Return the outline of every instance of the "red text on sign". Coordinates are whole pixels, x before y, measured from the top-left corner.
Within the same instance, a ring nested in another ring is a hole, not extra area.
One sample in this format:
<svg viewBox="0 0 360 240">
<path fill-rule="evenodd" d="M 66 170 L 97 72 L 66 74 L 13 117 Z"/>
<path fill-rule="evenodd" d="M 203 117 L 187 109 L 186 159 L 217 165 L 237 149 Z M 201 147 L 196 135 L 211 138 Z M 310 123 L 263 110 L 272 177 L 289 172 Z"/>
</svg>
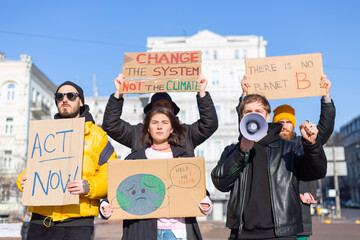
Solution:
<svg viewBox="0 0 360 240">
<path fill-rule="evenodd" d="M 199 54 L 199 52 L 183 52 L 179 53 L 149 53 L 148 54 L 142 53 L 137 55 L 136 60 L 139 64 L 166 64 L 187 63 L 196 63 L 200 61 Z"/>
<path fill-rule="evenodd" d="M 311 82 L 305 78 L 307 77 L 306 73 L 302 72 L 296 72 L 297 89 L 303 90 L 309 88 L 311 86 Z M 303 79 L 300 79 L 301 78 Z"/>
</svg>

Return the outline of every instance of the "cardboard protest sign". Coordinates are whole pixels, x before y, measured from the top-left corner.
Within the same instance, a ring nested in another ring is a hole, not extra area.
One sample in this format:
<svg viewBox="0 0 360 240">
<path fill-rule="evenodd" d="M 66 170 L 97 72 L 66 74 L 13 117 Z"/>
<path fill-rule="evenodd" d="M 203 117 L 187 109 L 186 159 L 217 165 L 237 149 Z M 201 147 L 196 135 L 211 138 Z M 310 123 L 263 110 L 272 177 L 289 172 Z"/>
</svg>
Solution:
<svg viewBox="0 0 360 240">
<path fill-rule="evenodd" d="M 270 99 L 295 98 L 317 96 L 321 96 L 325 94 L 325 88 L 320 88 L 321 76 L 323 73 L 323 66 L 321 53 L 316 53 L 314 54 L 309 54 L 286 56 L 249 59 L 245 59 L 246 72 L 250 80 L 251 86 L 248 90 L 249 94 L 255 93 L 263 95 Z"/>
<path fill-rule="evenodd" d="M 122 86 L 121 93 L 137 93 L 160 92 L 199 91 L 200 87 L 196 81 L 201 72 L 201 51 L 185 51 L 183 52 L 154 52 L 132 53 L 125 53 L 124 58 L 122 72 L 125 77 L 125 82 Z"/>
<path fill-rule="evenodd" d="M 84 118 L 72 118 L 74 119 L 50 120 L 44 120 L 30 121 L 26 174 L 27 179 L 25 182 L 22 200 L 23 205 L 30 206 L 66 205 L 73 204 L 79 204 L 79 195 L 71 195 L 66 189 L 68 182 L 75 179 L 81 179 L 82 169 L 83 148 L 84 134 Z"/>
<path fill-rule="evenodd" d="M 112 161 L 108 162 L 108 197 L 110 204 L 115 208 L 110 219 L 134 219 L 157 218 L 165 217 L 169 218 L 176 217 L 205 216 L 200 209 L 198 205 L 206 196 L 205 180 L 205 169 L 204 158 L 174 158 L 172 159 L 158 159 L 136 160 Z"/>
</svg>

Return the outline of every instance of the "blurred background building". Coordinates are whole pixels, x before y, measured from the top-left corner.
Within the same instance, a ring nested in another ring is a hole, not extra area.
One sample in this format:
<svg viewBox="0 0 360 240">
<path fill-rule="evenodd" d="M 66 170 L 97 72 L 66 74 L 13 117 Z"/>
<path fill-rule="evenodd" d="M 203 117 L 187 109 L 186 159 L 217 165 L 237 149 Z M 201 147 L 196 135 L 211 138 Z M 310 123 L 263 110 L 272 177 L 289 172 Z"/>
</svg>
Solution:
<svg viewBox="0 0 360 240">
<path fill-rule="evenodd" d="M 0 218 L 11 219 L 21 218 L 23 213 L 23 208 L 21 204 L 21 194 L 18 190 L 16 184 L 17 176 L 24 170 L 25 166 L 27 151 L 27 141 L 29 120 L 49 119 L 57 112 L 54 103 L 54 94 L 56 87 L 33 63 L 30 56 L 25 55 L 21 55 L 19 60 L 7 60 L 4 53 L 0 53 L 0 132 Z"/>
</svg>

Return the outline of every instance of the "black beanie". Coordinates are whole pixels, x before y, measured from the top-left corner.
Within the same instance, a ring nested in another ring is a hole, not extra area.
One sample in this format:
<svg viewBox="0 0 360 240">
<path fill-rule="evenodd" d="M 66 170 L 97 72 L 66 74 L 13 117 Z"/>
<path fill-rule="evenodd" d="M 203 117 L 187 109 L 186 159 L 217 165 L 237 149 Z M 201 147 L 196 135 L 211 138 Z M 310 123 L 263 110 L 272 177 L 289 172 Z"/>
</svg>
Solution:
<svg viewBox="0 0 360 240">
<path fill-rule="evenodd" d="M 84 94 L 82 88 L 80 87 L 76 84 L 70 81 L 65 81 L 67 82 L 62 83 L 57 89 L 55 93 L 55 96 L 58 92 L 58 91 L 62 86 L 67 85 L 73 86 L 77 91 L 79 94 L 79 96 L 84 106 L 85 104 Z M 56 105 L 57 104 L 56 102 L 56 98 L 55 101 Z"/>
</svg>

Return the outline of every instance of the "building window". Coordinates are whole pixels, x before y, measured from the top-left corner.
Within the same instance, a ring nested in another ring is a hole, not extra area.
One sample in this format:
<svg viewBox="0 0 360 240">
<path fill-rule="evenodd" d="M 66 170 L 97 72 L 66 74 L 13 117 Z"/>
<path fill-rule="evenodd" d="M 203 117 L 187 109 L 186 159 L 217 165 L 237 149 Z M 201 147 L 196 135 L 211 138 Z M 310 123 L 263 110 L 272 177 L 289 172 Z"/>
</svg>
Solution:
<svg viewBox="0 0 360 240">
<path fill-rule="evenodd" d="M 243 57 L 245 60 L 248 56 L 248 54 L 247 49 L 244 49 L 243 52 Z"/>
<path fill-rule="evenodd" d="M 239 50 L 235 50 L 235 59 L 239 59 Z"/>
<path fill-rule="evenodd" d="M 231 121 L 235 121 L 234 120 L 237 122 L 238 122 L 237 118 L 238 120 L 238 116 L 236 110 L 232 109 L 231 109 L 230 114 L 231 116 L 230 117 Z"/>
<path fill-rule="evenodd" d="M 209 52 L 207 51 L 205 51 L 204 55 L 204 59 L 208 59 L 209 57 Z"/>
<path fill-rule="evenodd" d="M 222 151 L 221 146 L 221 142 L 219 141 L 214 141 L 214 155 L 215 159 L 220 159 L 220 158 Z"/>
<path fill-rule="evenodd" d="M 2 163 L 3 168 L 11 168 L 12 166 L 12 151 L 10 150 L 5 150 L 4 152 L 3 165 Z"/>
<path fill-rule="evenodd" d="M 234 72 L 232 71 L 230 71 L 229 76 L 228 82 L 230 83 L 234 83 L 235 86 L 236 82 L 235 84 L 236 81 L 236 77 L 234 76 Z"/>
<path fill-rule="evenodd" d="M 238 83 L 241 87 L 241 80 L 242 80 L 241 76 L 239 76 L 237 77 L 238 81 Z"/>
<path fill-rule="evenodd" d="M 215 85 L 219 85 L 219 72 L 218 70 L 214 70 L 213 72 L 212 70 L 212 84 Z"/>
<path fill-rule="evenodd" d="M 36 98 L 37 94 L 35 89 L 33 89 L 32 92 L 32 102 L 35 103 L 36 102 Z"/>
<path fill-rule="evenodd" d="M 204 157 L 204 150 L 202 149 L 196 149 L 196 156 L 199 157 Z"/>
<path fill-rule="evenodd" d="M 220 118 L 220 111 L 221 109 L 219 105 L 218 105 L 214 107 L 216 108 L 215 109 L 217 114 L 218 121 L 219 123 L 221 119 Z"/>
<path fill-rule="evenodd" d="M 182 109 L 178 114 L 177 117 L 178 115 L 179 120 L 185 122 L 186 120 L 186 114 L 185 110 Z"/>
<path fill-rule="evenodd" d="M 7 118 L 6 119 L 5 130 L 5 134 L 8 135 L 12 135 L 13 133 L 13 118 L 9 118 L 11 117 Z"/>
<path fill-rule="evenodd" d="M 7 89 L 7 100 L 15 100 L 15 85 L 13 83 L 9 83 L 11 84 L 8 84 Z"/>
<path fill-rule="evenodd" d="M 10 200 L 10 185 L 8 184 L 3 184 L 1 187 L 1 199 L 0 197 L 1 202 L 6 202 Z"/>
</svg>

